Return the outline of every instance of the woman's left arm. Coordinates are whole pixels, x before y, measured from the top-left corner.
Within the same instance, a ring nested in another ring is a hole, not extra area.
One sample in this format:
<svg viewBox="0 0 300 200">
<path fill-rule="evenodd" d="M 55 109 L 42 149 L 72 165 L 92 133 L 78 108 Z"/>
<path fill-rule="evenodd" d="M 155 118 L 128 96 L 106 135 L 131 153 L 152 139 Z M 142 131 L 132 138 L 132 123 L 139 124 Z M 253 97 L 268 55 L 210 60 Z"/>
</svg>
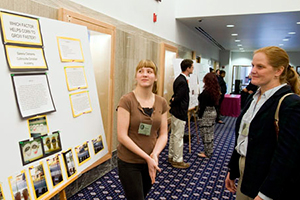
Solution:
<svg viewBox="0 0 300 200">
<path fill-rule="evenodd" d="M 162 113 L 161 122 L 159 136 L 157 140 L 154 148 L 150 156 L 157 162 L 158 165 L 158 157 L 160 153 L 164 148 L 166 145 L 168 138 L 168 132 L 167 115 L 167 110 L 163 115 Z"/>
<path fill-rule="evenodd" d="M 269 174 L 261 187 L 260 192 L 269 197 L 274 198 L 280 195 L 281 189 L 286 187 L 286 183 L 293 179 L 299 171 L 300 155 L 299 156 L 300 148 L 300 128 L 299 124 L 300 118 L 300 102 L 299 98 L 285 102 L 285 107 L 280 109 L 279 122 L 279 132 L 276 150 L 274 154 L 272 164 L 271 163 Z"/>
<path fill-rule="evenodd" d="M 150 156 L 155 162 L 157 167 L 158 165 L 158 157 L 160 153 L 164 148 L 167 142 L 168 137 L 167 126 L 167 113 L 166 111 L 163 115 L 162 113 L 161 122 L 159 136 L 157 140 L 154 148 Z M 160 173 L 161 169 L 159 168 L 149 168 L 149 174 L 151 178 L 153 184 L 156 177 L 156 172 L 159 171 Z"/>
</svg>

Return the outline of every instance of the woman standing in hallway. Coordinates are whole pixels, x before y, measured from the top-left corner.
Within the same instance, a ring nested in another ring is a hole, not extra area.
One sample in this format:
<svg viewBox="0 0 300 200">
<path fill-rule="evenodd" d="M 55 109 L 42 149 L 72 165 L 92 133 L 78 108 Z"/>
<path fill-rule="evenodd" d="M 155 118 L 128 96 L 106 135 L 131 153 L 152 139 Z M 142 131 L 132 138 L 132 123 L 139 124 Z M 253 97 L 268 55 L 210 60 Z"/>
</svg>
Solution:
<svg viewBox="0 0 300 200">
<path fill-rule="evenodd" d="M 135 89 L 131 92 L 125 95 L 120 99 L 117 110 L 117 128 L 119 145 L 117 149 L 118 155 L 118 169 L 120 180 L 124 190 L 126 198 L 129 200 L 143 200 L 146 196 L 155 180 L 157 171 L 161 171 L 158 165 L 158 158 L 160 153 L 167 143 L 167 116 L 168 106 L 165 99 L 153 93 L 157 79 L 157 69 L 154 63 L 149 60 L 141 60 L 136 68 L 136 73 L 135 78 L 137 83 Z"/>
<path fill-rule="evenodd" d="M 252 199 L 259 200 L 263 199 L 267 200 L 271 199 L 278 200 L 294 199 L 299 195 L 300 181 L 299 183 L 300 175 L 299 169 L 300 165 L 300 128 L 299 124 L 300 118 L 300 97 L 295 94 L 300 94 L 300 85 L 298 76 L 296 72 L 289 64 L 289 58 L 286 52 L 278 47 L 273 46 L 260 49 L 254 52 L 251 75 L 253 84 L 259 86 L 257 92 L 251 96 L 244 109 L 236 122 L 236 136 L 235 149 L 228 166 L 229 169 L 225 183 L 228 190 L 232 192 L 237 192 L 236 200 Z M 279 101 L 284 95 L 291 92 L 296 93 L 286 97 L 282 102 L 279 112 L 279 132 L 277 132 L 274 123 L 275 112 Z M 238 188 L 235 187 L 234 180 L 239 177 Z"/>
<path fill-rule="evenodd" d="M 209 73 L 204 76 L 203 80 L 204 84 L 204 89 L 202 93 L 198 96 L 199 106 L 198 117 L 200 118 L 199 122 L 200 126 L 200 136 L 201 136 L 204 147 L 204 152 L 199 153 L 198 156 L 203 157 L 210 157 L 213 153 L 214 130 L 215 121 L 217 116 L 217 113 L 215 107 L 218 105 L 220 97 L 220 91 L 218 81 L 216 75 L 213 73 Z"/>
</svg>

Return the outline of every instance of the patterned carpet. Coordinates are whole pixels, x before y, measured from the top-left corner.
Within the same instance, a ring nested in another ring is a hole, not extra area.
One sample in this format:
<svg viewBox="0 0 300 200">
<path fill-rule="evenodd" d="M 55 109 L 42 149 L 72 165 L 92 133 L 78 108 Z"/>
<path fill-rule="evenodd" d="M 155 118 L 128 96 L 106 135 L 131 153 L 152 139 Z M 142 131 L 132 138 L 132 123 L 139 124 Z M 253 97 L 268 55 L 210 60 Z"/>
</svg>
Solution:
<svg viewBox="0 0 300 200">
<path fill-rule="evenodd" d="M 196 155 L 204 149 L 200 138 L 200 144 L 197 144 L 197 138 L 195 134 L 195 128 L 194 123 L 191 123 L 192 143 L 191 153 L 189 153 L 189 148 L 188 143 L 184 143 L 184 161 L 191 163 L 191 167 L 187 169 L 177 169 L 172 167 L 168 162 L 168 145 L 163 151 L 160 156 L 160 168 L 163 170 L 157 176 L 156 181 L 146 199 L 149 200 L 168 200 L 172 199 L 199 200 L 220 200 L 224 199 L 229 200 L 234 200 L 236 196 L 225 189 L 225 180 L 227 172 L 227 165 L 234 147 L 234 126 L 236 118 L 230 117 L 225 117 L 224 120 L 225 124 L 217 124 L 215 128 L 214 153 L 210 159 L 206 158 L 201 158 Z M 114 169 L 90 185 L 68 199 L 71 200 L 92 200 L 115 199 L 126 199 L 120 183 L 118 177 L 117 169 Z"/>
</svg>

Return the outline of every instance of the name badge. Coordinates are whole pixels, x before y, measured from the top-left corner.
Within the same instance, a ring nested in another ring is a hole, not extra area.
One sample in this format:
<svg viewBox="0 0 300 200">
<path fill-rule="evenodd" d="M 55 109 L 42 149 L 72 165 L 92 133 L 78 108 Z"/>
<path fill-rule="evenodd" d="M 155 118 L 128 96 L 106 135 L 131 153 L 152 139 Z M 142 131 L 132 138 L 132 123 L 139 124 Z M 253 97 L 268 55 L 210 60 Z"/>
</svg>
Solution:
<svg viewBox="0 0 300 200">
<path fill-rule="evenodd" d="M 249 129 L 250 123 L 245 123 L 244 125 L 243 123 L 243 128 L 241 134 L 242 135 L 246 137 L 247 137 L 249 133 Z"/>
<path fill-rule="evenodd" d="M 138 133 L 144 135 L 149 136 L 151 132 L 152 125 L 147 124 L 143 123 L 140 123 Z"/>
</svg>

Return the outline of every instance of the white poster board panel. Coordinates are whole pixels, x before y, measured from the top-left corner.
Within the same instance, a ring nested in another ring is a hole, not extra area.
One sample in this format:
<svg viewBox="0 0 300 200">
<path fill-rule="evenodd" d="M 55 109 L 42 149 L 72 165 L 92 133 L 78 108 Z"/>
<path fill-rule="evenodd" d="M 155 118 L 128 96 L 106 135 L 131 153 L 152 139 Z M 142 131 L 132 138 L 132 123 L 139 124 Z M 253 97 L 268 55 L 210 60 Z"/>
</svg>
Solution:
<svg viewBox="0 0 300 200">
<path fill-rule="evenodd" d="M 208 60 L 203 58 L 201 59 L 201 63 L 196 63 L 197 67 L 197 74 L 199 82 L 199 84 L 200 94 L 203 90 L 203 85 L 204 87 L 203 79 L 206 74 L 210 72 L 209 71 L 210 66 L 208 64 Z"/>
<path fill-rule="evenodd" d="M 102 120 L 96 87 L 89 44 L 87 29 L 86 27 L 64 22 L 38 17 L 40 22 L 42 35 L 43 35 L 44 51 L 48 66 L 47 74 L 53 100 L 55 103 L 56 112 L 47 114 L 47 120 L 49 128 L 49 132 L 60 131 L 60 136 L 62 144 L 62 151 L 66 151 L 70 148 L 74 151 L 75 147 L 88 141 L 89 149 L 93 149 L 91 141 L 101 135 L 103 142 L 104 149 L 96 154 L 91 153 L 91 159 L 80 166 L 76 166 L 77 171 L 77 175 L 109 152 L 108 151 Z M 4 47 L 2 43 L 0 43 L 0 78 L 1 86 L 3 84 L 0 108 L 2 114 L 0 118 L 2 131 L 4 135 L 0 141 L 1 163 L 0 181 L 6 198 L 10 199 L 11 195 L 7 177 L 20 173 L 24 169 L 29 177 L 28 165 L 23 166 L 19 146 L 19 141 L 29 139 L 29 133 L 27 119 L 21 119 L 16 101 L 13 86 L 9 69 L 7 65 Z M 60 59 L 57 41 L 57 36 L 62 37 L 78 38 L 81 42 L 85 60 L 79 64 L 85 67 L 86 78 L 89 84 L 88 88 L 91 101 L 92 112 L 84 114 L 75 118 L 73 117 L 69 97 L 70 92 L 67 87 L 64 67 L 69 66 L 78 66 L 78 63 L 62 62 Z M 61 190 L 61 188 L 64 184 L 61 184 L 54 188 L 49 184 L 50 193 Z M 55 155 L 33 162 L 32 164 L 42 161 L 47 169 L 47 164 L 46 160 L 55 156 Z M 66 172 L 64 167 L 62 167 L 64 182 L 65 183 L 71 180 L 66 177 Z M 51 179 L 50 172 L 46 169 L 47 180 Z M 31 196 L 33 196 L 33 189 L 30 187 Z M 61 162 L 62 166 L 65 163 Z"/>
<path fill-rule="evenodd" d="M 189 87 L 190 91 L 189 96 L 190 96 L 189 109 L 196 108 L 194 107 L 198 106 L 198 79 L 196 75 L 194 74 L 190 74 L 189 81 Z"/>
</svg>

